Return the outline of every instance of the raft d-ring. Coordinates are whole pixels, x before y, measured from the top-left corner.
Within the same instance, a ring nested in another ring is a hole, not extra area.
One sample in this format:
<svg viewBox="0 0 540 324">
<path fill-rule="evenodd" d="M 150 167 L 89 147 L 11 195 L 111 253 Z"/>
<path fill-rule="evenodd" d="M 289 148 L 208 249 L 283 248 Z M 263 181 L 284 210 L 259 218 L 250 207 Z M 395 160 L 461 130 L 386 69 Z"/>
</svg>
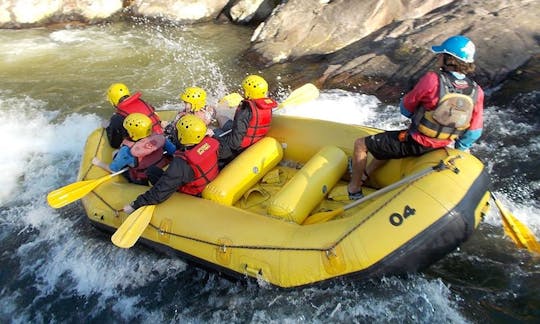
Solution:
<svg viewBox="0 0 540 324">
<path fill-rule="evenodd" d="M 168 218 L 164 218 L 160 223 L 158 228 L 159 240 L 163 242 L 169 242 L 171 235 L 172 223 L 172 219 Z"/>
<path fill-rule="evenodd" d="M 333 275 L 343 273 L 346 271 L 346 265 L 342 250 L 338 245 L 323 251 L 321 255 L 323 265 L 326 272 Z"/>
<path fill-rule="evenodd" d="M 259 269 L 251 267 L 247 264 L 245 264 L 244 267 L 245 272 L 246 272 L 252 276 L 254 277 L 258 277 L 262 276 L 262 269 L 258 268 Z"/>
<path fill-rule="evenodd" d="M 460 172 L 459 167 L 458 169 L 455 165 L 455 160 L 463 158 L 463 156 L 459 154 L 455 155 L 452 155 L 443 160 L 444 166 L 452 171 L 457 174 Z"/>
<path fill-rule="evenodd" d="M 325 253 L 327 258 L 329 259 L 333 257 L 335 257 L 338 255 L 335 252 L 334 248 L 332 248 L 325 251 Z"/>
<path fill-rule="evenodd" d="M 216 261 L 223 265 L 229 265 L 231 261 L 231 256 L 234 249 L 235 248 L 229 248 L 231 247 L 233 243 L 231 239 L 225 238 L 221 238 L 216 242 L 215 255 Z"/>
</svg>

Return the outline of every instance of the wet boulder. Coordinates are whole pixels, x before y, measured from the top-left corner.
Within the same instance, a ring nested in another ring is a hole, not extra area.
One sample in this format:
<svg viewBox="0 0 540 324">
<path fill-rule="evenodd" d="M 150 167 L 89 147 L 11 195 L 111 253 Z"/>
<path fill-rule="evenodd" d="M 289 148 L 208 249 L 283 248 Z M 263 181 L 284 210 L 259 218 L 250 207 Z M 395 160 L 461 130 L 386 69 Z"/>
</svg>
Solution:
<svg viewBox="0 0 540 324">
<path fill-rule="evenodd" d="M 312 56 L 329 54 L 344 48 L 358 41 L 394 21 L 417 18 L 451 1 L 447 0 L 414 0 L 410 1 L 378 0 L 349 1 L 345 0 L 322 0 L 318 1 L 308 0 L 291 0 L 278 7 L 266 21 L 260 24 L 254 33 L 248 56 L 265 66 L 297 59 L 306 56 Z"/>
<path fill-rule="evenodd" d="M 523 0 L 504 2 L 492 0 L 470 2 L 456 1 L 429 13 L 421 18 L 405 20 L 393 23 L 336 52 L 326 56 L 315 73 L 321 86 L 332 88 L 358 89 L 394 100 L 411 87 L 418 78 L 427 71 L 434 68 L 435 57 L 430 49 L 432 45 L 439 44 L 449 36 L 457 34 L 464 34 L 472 39 L 477 48 L 475 62 L 477 69 L 472 77 L 486 89 L 498 87 L 509 75 L 531 60 L 535 60 L 540 50 L 538 31 L 540 27 L 540 2 Z"/>
<path fill-rule="evenodd" d="M 109 17 L 122 10 L 123 6 L 123 1 L 119 0 L 98 0 L 94 1 L 90 0 L 66 0 L 62 1 L 44 0 L 23 1 L 19 0 L 4 0 L 0 2 L 0 28 L 20 28 L 40 26 L 48 24 L 70 22 L 74 21 L 90 23 L 101 21 Z"/>
<path fill-rule="evenodd" d="M 189 23 L 209 21 L 217 18 L 230 0 L 201 0 L 197 1 L 187 0 L 182 0 L 172 1 L 166 0 L 138 1 L 136 0 L 131 2 L 130 9 L 135 16 L 142 16 L 150 18 L 157 18 L 182 23 Z"/>
<path fill-rule="evenodd" d="M 281 1 L 279 0 L 239 0 L 234 2 L 234 4 L 228 9 L 229 19 L 235 23 L 245 25 L 250 24 L 258 24 L 262 22 L 268 18 L 271 14 L 274 9 Z"/>
</svg>

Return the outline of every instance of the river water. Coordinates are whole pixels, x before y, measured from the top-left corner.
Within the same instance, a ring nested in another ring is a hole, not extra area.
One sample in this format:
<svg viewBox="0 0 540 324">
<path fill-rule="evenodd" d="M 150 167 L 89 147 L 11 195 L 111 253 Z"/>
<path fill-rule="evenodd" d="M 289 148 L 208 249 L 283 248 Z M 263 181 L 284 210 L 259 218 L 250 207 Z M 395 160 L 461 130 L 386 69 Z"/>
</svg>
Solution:
<svg viewBox="0 0 540 324">
<path fill-rule="evenodd" d="M 424 272 L 403 278 L 391 277 L 360 282 L 343 281 L 284 291 L 262 282 L 230 280 L 171 256 L 160 254 L 138 245 L 128 250 L 117 249 L 105 235 L 89 225 L 80 202 L 58 210 L 49 208 L 44 199 L 49 191 L 75 181 L 85 139 L 113 111 L 105 99 L 105 91 L 111 82 L 123 82 L 159 109 L 179 107 L 178 94 L 187 86 L 198 85 L 208 90 L 210 104 L 229 92 L 237 91 L 244 75 L 259 72 L 237 58 L 250 38 L 252 30 L 236 26 L 207 24 L 186 27 L 158 26 L 142 22 L 128 22 L 83 28 L 0 30 L 0 136 L 3 150 L 0 161 L 0 323 L 88 322 L 92 323 L 155 322 L 312 323 L 427 323 L 540 322 L 540 259 L 518 249 L 503 234 L 499 212 L 493 207 L 471 240 Z M 503 203 L 539 237 L 540 233 L 540 172 L 538 165 L 540 154 L 540 96 L 538 92 L 521 94 L 507 107 L 486 106 L 484 135 L 471 151 L 486 164 L 493 179 L 493 188 Z M 327 88 L 317 100 L 303 106 L 286 108 L 278 113 L 368 125 L 385 129 L 396 129 L 406 125 L 396 105 L 383 105 L 376 97 Z M 268 77 L 275 97 L 283 98 L 291 89 L 278 82 L 281 71 Z"/>
</svg>

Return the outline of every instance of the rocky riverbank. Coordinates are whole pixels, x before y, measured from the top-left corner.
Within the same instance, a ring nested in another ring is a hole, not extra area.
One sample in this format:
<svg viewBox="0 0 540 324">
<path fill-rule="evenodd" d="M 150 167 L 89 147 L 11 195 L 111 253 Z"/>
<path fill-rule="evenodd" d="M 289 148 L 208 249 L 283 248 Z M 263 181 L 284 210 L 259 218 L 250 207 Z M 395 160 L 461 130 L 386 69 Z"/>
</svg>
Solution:
<svg viewBox="0 0 540 324">
<path fill-rule="evenodd" d="M 526 89 L 540 90 L 540 77 L 537 66 L 540 55 L 540 2 L 532 0 L 505 1 L 501 0 L 414 0 L 406 1 L 384 0 L 291 0 L 287 1 L 269 0 L 151 0 L 147 1 L 91 0 L 33 0 L 4 0 L 0 5 L 0 28 L 29 28 L 61 23 L 73 23 L 96 24 L 120 18 L 141 17 L 181 24 L 215 21 L 255 26 L 249 49 L 244 53 L 244 57 L 264 70 L 276 65 L 304 65 L 317 66 L 284 81 L 294 86 L 304 82 L 315 82 L 320 88 L 339 88 L 373 94 L 384 100 L 395 101 L 424 73 L 433 66 L 434 57 L 429 50 L 430 45 L 441 42 L 450 35 L 465 34 L 477 44 L 477 70 L 473 78 L 487 89 L 501 89 L 488 99 L 498 101 L 507 99 Z"/>
</svg>

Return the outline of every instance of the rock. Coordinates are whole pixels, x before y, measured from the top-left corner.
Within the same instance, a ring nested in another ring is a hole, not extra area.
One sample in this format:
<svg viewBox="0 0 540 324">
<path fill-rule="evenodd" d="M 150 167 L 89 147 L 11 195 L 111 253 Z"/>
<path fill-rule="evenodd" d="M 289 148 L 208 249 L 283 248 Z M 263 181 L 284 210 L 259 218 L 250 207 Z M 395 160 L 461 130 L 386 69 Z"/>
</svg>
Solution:
<svg viewBox="0 0 540 324">
<path fill-rule="evenodd" d="M 258 24 L 262 22 L 269 17 L 273 10 L 280 2 L 279 0 L 240 0 L 230 7 L 229 11 L 230 19 L 234 22 L 240 24 Z"/>
<path fill-rule="evenodd" d="M 495 92 L 491 96 L 488 103 L 499 104 L 507 104 L 515 99 L 516 95 L 529 94 L 535 93 L 535 98 L 540 98 L 540 54 L 536 54 L 522 66 L 511 73 L 506 80 L 502 83 L 500 88 Z M 540 101 L 536 101 L 537 106 Z"/>
<path fill-rule="evenodd" d="M 326 88 L 339 88 L 364 92 L 376 95 L 383 100 L 396 101 L 404 92 L 408 90 L 421 75 L 434 66 L 435 57 L 430 50 L 431 45 L 438 44 L 451 35 L 464 34 L 473 40 L 477 48 L 476 61 L 477 69 L 472 77 L 487 90 L 498 86 L 508 75 L 540 52 L 538 38 L 540 5 L 540 1 L 517 0 L 513 1 L 481 0 L 477 1 L 454 1 L 419 18 L 395 21 L 330 54 L 317 56 L 307 55 L 296 59 L 295 64 L 319 63 L 319 68 L 311 74 L 304 74 L 303 82 L 317 80 L 317 84 Z M 273 56 L 273 61 L 293 58 L 286 53 L 294 53 L 294 49 L 286 48 L 286 42 L 279 43 L 281 56 Z M 258 53 L 258 44 L 254 44 L 246 55 L 254 60 L 261 57 L 263 65 L 268 54 Z M 274 44 L 283 39 L 303 39 L 295 30 L 288 35 L 280 34 L 275 36 Z M 322 22 L 329 19 L 324 17 L 318 17 Z"/>
<path fill-rule="evenodd" d="M 322 55 L 332 53 L 348 46 L 394 21 L 421 17 L 428 12 L 445 4 L 452 0 L 419 0 L 407 1 L 373 0 L 356 1 L 340 0 L 331 1 L 291 0 L 278 7 L 270 18 L 265 21 L 254 34 L 250 51 L 255 53 L 249 57 L 259 57 L 258 61 L 265 66 L 297 59 L 304 56 Z"/>
<path fill-rule="evenodd" d="M 89 0 L 66 0 L 62 1 L 44 0 L 25 1 L 15 0 L 3 0 L 0 4 L 0 28 L 15 28 L 40 26 L 53 23 L 59 23 L 75 21 L 87 22 L 90 23 L 103 20 L 111 16 L 121 10 L 123 4 L 121 0 L 99 0 L 95 1 Z"/>
<path fill-rule="evenodd" d="M 142 16 L 152 18 L 157 18 L 169 20 L 181 23 L 190 23 L 208 21 L 217 18 L 229 1 L 227 0 L 201 0 L 197 1 L 189 0 L 180 0 L 176 1 L 162 0 L 142 1 L 144 0 L 134 0 L 131 6 L 131 9 L 134 15 Z"/>
</svg>

